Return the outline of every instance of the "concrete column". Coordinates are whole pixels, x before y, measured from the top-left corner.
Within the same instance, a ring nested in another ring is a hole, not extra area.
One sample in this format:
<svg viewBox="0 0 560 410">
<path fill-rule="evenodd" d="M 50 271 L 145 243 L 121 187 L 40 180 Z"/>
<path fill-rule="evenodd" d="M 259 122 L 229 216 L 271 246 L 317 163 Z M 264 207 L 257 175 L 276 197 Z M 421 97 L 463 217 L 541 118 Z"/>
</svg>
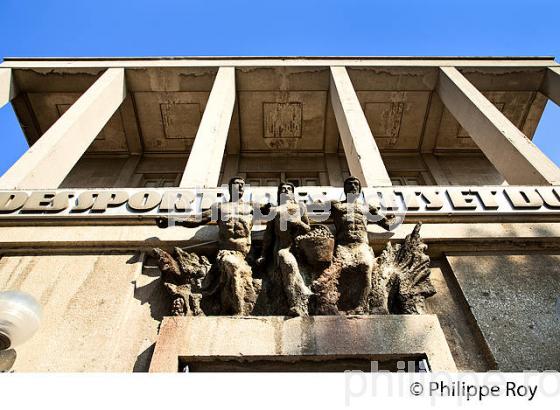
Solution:
<svg viewBox="0 0 560 410">
<path fill-rule="evenodd" d="M 440 67 L 440 74 L 437 90 L 444 104 L 480 148 L 494 166 L 510 184 L 550 184 L 555 185 L 560 184 L 560 169 L 519 130 L 454 67 Z"/>
<path fill-rule="evenodd" d="M 431 175 L 435 181 L 436 185 L 451 185 L 440 164 L 438 159 L 432 154 L 423 154 L 423 158 L 425 163 L 429 170 Z"/>
<path fill-rule="evenodd" d="M 221 184 L 227 184 L 231 178 L 238 176 L 239 160 L 239 155 L 234 154 L 232 155 L 226 155 L 225 159 L 224 170 L 222 179 Z"/>
<path fill-rule="evenodd" d="M 131 155 L 127 160 L 123 166 L 117 179 L 113 185 L 116 188 L 120 188 L 137 187 L 130 184 L 136 169 L 141 159 L 141 155 Z"/>
<path fill-rule="evenodd" d="M 0 68 L 0 108 L 9 102 L 16 94 L 15 89 L 14 83 L 12 77 L 12 70 L 9 68 Z"/>
<path fill-rule="evenodd" d="M 343 187 L 343 181 L 341 168 L 338 156 L 337 154 L 326 154 L 325 158 L 329 181 L 329 185 L 339 187 Z"/>
<path fill-rule="evenodd" d="M 179 187 L 218 187 L 220 171 L 223 159 L 235 101 L 235 67 L 220 67 L 216 77 L 188 160 Z"/>
<path fill-rule="evenodd" d="M 377 146 L 350 79 L 345 67 L 331 67 L 330 94 L 339 132 L 343 145 L 349 168 L 351 174 L 359 178 L 364 186 L 392 186 L 391 182 Z"/>
<path fill-rule="evenodd" d="M 560 106 L 560 67 L 548 67 L 547 70 L 541 91 L 551 100 Z"/>
<path fill-rule="evenodd" d="M 0 179 L 0 189 L 57 189 L 123 101 L 126 95 L 124 68 L 109 68 L 43 135 Z"/>
</svg>

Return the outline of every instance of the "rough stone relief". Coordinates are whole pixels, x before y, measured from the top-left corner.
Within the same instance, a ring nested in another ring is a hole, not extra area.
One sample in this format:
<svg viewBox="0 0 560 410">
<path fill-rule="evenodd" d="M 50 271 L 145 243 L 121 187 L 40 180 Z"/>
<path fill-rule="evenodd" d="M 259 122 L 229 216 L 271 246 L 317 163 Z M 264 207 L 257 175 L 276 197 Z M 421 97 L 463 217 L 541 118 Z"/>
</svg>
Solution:
<svg viewBox="0 0 560 410">
<path fill-rule="evenodd" d="M 261 216 L 268 217 L 259 252 L 251 245 L 251 232 L 255 216 L 253 206 L 241 200 L 245 184 L 241 178 L 233 178 L 229 184 L 230 201 L 217 205 L 219 236 L 217 254 L 212 264 L 207 257 L 176 247 L 172 254 L 156 247 L 153 252 L 161 271 L 162 282 L 171 297 L 171 315 L 269 315 L 292 316 L 326 315 L 411 314 L 424 314 L 425 299 L 436 293 L 430 281 L 430 259 L 426 252 L 427 247 L 420 238 L 420 222 L 400 245 L 387 243 L 385 250 L 377 258 L 369 245 L 367 230 L 368 221 L 389 230 L 397 221 L 397 216 L 380 213 L 378 208 L 358 201 L 361 190 L 360 180 L 351 176 L 344 183 L 345 200 L 330 203 L 330 214 L 334 227 L 334 235 L 326 225 L 310 224 L 305 206 L 295 200 L 293 184 L 282 182 L 278 188 L 277 206 L 269 204 L 259 209 Z M 198 217 L 189 217 L 173 221 L 177 226 L 195 227 L 211 222 L 211 210 L 206 210 Z M 162 229 L 169 225 L 169 219 L 158 218 L 157 223 Z"/>
</svg>

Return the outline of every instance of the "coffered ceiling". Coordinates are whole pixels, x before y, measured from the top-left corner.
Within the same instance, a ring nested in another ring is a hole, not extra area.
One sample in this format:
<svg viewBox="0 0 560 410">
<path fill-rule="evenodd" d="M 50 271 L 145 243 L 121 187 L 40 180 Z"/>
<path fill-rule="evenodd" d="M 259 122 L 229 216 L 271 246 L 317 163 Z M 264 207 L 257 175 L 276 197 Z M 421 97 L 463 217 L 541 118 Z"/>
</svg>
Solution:
<svg viewBox="0 0 560 410">
<path fill-rule="evenodd" d="M 228 137 L 227 153 L 323 152 L 332 153 L 342 150 L 329 94 L 330 80 L 329 68 L 324 66 L 302 66 L 252 67 L 244 66 L 236 69 L 237 99 Z M 110 154 L 139 153 L 186 153 L 190 151 L 217 72 L 217 67 L 138 67 L 126 69 L 127 98 L 89 148 L 88 153 Z M 354 66 L 347 69 L 369 125 L 380 149 L 385 152 L 419 152 L 478 151 L 476 144 L 443 105 L 435 90 L 438 78 L 438 67 L 380 67 Z M 104 71 L 100 68 L 14 68 L 14 78 L 20 94 L 12 101 L 27 140 L 33 144 Z M 538 91 L 543 80 L 544 69 L 537 67 L 470 67 L 460 69 L 474 85 L 528 137 L 532 139 L 547 99 Z"/>
</svg>

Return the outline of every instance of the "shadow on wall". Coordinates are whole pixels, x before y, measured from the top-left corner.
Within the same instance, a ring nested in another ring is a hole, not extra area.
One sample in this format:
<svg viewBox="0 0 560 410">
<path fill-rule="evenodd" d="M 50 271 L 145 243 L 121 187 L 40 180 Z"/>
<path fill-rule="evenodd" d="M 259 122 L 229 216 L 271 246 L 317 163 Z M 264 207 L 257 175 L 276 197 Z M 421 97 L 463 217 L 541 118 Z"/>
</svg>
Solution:
<svg viewBox="0 0 560 410">
<path fill-rule="evenodd" d="M 128 264 L 142 263 L 142 269 L 141 273 L 132 283 L 134 286 L 134 298 L 139 301 L 142 309 L 146 304 L 149 308 L 149 313 L 152 319 L 158 322 L 154 329 L 154 324 L 149 325 L 148 333 L 153 337 L 144 339 L 146 343 L 150 343 L 150 345 L 138 355 L 133 367 L 133 372 L 146 372 L 148 371 L 156 340 L 162 320 L 169 310 L 168 301 L 168 296 L 161 283 L 159 269 L 153 259 L 143 253 L 139 252 L 127 261 Z M 131 326 L 137 326 L 133 322 Z"/>
<path fill-rule="evenodd" d="M 560 318 L 557 311 L 557 301 L 560 296 L 560 252 L 516 252 L 459 253 L 448 256 L 448 261 L 459 284 L 475 319 L 501 371 L 560 370 L 560 352 L 557 347 L 560 336 Z M 548 230 L 542 227 L 537 233 L 546 235 Z"/>
</svg>

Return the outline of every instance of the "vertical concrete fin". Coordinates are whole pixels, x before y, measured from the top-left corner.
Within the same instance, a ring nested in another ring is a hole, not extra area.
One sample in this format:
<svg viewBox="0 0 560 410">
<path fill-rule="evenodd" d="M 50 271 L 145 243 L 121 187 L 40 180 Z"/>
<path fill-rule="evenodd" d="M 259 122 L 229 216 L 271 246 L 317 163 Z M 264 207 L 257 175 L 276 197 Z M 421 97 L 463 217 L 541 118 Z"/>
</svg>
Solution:
<svg viewBox="0 0 560 410">
<path fill-rule="evenodd" d="M 437 185 L 451 185 L 450 182 L 440 164 L 438 159 L 432 154 L 423 154 L 423 158 L 426 165 L 431 175 L 435 181 Z"/>
<path fill-rule="evenodd" d="M 179 187 L 216 187 L 219 181 L 219 175 L 222 163 L 235 102 L 236 87 L 235 82 L 235 67 L 220 67 L 217 74 L 188 160 Z"/>
<path fill-rule="evenodd" d="M 551 100 L 560 106 L 560 67 L 548 67 L 546 71 L 545 78 L 542 87 L 541 91 Z"/>
<path fill-rule="evenodd" d="M 330 85 L 330 94 L 336 120 L 349 168 L 351 174 L 359 178 L 364 186 L 391 186 L 392 184 L 364 113 L 362 109 L 348 73 L 345 67 L 330 67 L 331 74 Z"/>
<path fill-rule="evenodd" d="M 66 177 L 123 101 L 126 95 L 124 68 L 108 68 L 94 83 L 41 137 L 38 141 L 23 154 L 20 158 L 0 179 L 0 189 L 53 189 L 58 187 Z"/>
<path fill-rule="evenodd" d="M 510 184 L 553 184 L 560 184 L 560 169 L 515 126 L 472 84 L 454 67 L 440 67 L 440 74 L 437 89 L 438 93 L 446 107 L 468 133 L 494 166 Z"/>
<path fill-rule="evenodd" d="M 15 85 L 13 80 L 12 71 L 10 68 L 0 68 L 0 108 L 7 104 L 11 99 L 15 97 L 16 92 L 15 89 Z"/>
</svg>

